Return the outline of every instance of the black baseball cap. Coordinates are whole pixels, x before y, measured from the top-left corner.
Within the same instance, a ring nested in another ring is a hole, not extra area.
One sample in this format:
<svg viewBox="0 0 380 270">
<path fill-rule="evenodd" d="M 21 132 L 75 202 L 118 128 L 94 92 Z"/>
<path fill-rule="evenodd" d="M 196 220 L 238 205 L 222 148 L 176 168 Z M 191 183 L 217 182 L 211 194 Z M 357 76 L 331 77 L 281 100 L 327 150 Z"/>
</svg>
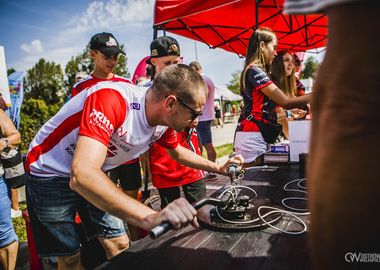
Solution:
<svg viewBox="0 0 380 270">
<path fill-rule="evenodd" d="M 294 55 L 294 59 L 295 63 L 299 65 L 302 61 L 301 61 L 297 55 L 298 54 L 292 54 Z"/>
<path fill-rule="evenodd" d="M 125 54 L 119 47 L 118 43 L 114 36 L 110 33 L 108 33 L 102 32 L 104 33 L 99 33 L 94 35 L 91 39 L 90 45 L 90 49 L 94 49 L 98 50 L 103 54 L 107 56 L 113 55 L 121 53 Z"/>
<path fill-rule="evenodd" d="M 151 43 L 150 48 L 151 54 L 150 52 L 150 57 L 146 61 L 147 64 L 152 64 L 150 60 L 152 58 L 157 58 L 165 56 L 174 55 L 180 56 L 180 50 L 179 45 L 176 39 L 173 38 L 168 36 L 164 36 L 156 39 Z"/>
</svg>

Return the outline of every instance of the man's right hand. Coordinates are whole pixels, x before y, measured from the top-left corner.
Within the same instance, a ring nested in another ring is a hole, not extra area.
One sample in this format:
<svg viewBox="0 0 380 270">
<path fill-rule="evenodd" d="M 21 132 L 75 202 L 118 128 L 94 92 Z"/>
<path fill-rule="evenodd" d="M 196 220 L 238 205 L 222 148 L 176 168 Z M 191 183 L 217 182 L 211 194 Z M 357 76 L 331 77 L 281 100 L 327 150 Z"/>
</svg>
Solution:
<svg viewBox="0 0 380 270">
<path fill-rule="evenodd" d="M 174 230 L 177 230 L 187 226 L 190 222 L 194 227 L 199 227 L 198 221 L 196 216 L 197 212 L 193 206 L 184 198 L 179 198 L 169 204 L 163 209 L 159 212 L 156 213 L 156 217 L 152 225 L 151 229 L 165 222 L 169 222 L 173 227 Z"/>
</svg>

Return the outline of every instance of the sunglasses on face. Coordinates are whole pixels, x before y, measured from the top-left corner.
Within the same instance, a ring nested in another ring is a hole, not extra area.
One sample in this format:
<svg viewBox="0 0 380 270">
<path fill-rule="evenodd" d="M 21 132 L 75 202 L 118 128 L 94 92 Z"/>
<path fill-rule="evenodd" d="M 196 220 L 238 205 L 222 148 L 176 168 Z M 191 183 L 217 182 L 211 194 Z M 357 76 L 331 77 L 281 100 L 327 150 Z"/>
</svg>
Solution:
<svg viewBox="0 0 380 270">
<path fill-rule="evenodd" d="M 192 113 L 193 114 L 191 120 L 193 121 L 198 117 L 203 114 L 201 113 L 203 112 L 199 112 L 195 110 L 188 105 L 179 98 L 177 97 L 175 98 L 183 105 L 189 109 Z M 165 96 L 166 99 L 169 96 Z"/>
</svg>

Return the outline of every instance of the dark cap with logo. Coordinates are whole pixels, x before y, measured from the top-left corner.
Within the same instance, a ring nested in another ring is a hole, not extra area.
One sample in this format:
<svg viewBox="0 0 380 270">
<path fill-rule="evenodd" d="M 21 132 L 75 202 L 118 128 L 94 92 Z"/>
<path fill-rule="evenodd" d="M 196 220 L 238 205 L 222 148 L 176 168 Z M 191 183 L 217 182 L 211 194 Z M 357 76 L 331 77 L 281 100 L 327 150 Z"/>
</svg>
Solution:
<svg viewBox="0 0 380 270">
<path fill-rule="evenodd" d="M 298 54 L 293 54 L 294 56 L 294 62 L 298 65 L 300 65 L 301 61 L 302 62 L 297 55 Z"/>
<path fill-rule="evenodd" d="M 90 49 L 94 50 L 98 50 L 103 54 L 107 56 L 113 55 L 121 53 L 125 54 L 119 47 L 118 43 L 114 36 L 110 33 L 108 33 L 102 32 L 104 33 L 99 33 L 94 35 L 91 39 L 90 45 Z"/>
<path fill-rule="evenodd" d="M 165 56 L 173 55 L 180 56 L 180 50 L 179 45 L 176 39 L 173 38 L 168 36 L 164 36 L 156 39 L 151 43 L 150 48 L 150 57 L 146 61 L 147 64 L 152 64 L 150 60 L 152 58 L 157 58 Z"/>
</svg>

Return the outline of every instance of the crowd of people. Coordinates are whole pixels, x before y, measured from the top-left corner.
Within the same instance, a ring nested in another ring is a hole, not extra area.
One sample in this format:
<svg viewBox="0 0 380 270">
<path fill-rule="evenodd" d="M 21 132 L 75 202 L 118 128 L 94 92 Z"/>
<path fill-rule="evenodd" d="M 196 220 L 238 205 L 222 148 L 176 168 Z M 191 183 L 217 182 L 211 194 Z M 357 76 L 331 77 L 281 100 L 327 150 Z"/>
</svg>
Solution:
<svg viewBox="0 0 380 270">
<path fill-rule="evenodd" d="M 77 213 L 80 217 L 89 239 L 98 238 L 109 260 L 130 246 L 131 241 L 139 240 L 140 227 L 147 231 L 164 222 L 169 222 L 175 230 L 191 224 L 198 227 L 196 212 L 191 203 L 206 196 L 206 180 L 215 178 L 217 174 L 226 175 L 227 165 L 234 164 L 249 167 L 262 164 L 268 143 L 273 143 L 281 132 L 288 139 L 288 121 L 304 118 L 310 112 L 308 105 L 313 100 L 313 121 L 310 152 L 307 171 L 311 217 L 311 236 L 312 262 L 315 269 L 340 269 L 346 252 L 378 250 L 379 222 L 376 217 L 369 223 L 362 222 L 369 213 L 375 213 L 379 198 L 377 188 L 378 175 L 372 170 L 358 170 L 369 166 L 376 167 L 376 156 L 370 149 L 376 149 L 379 129 L 377 115 L 372 113 L 378 102 L 378 83 L 375 74 L 378 61 L 374 61 L 370 49 L 355 53 L 350 50 L 364 45 L 374 48 L 375 42 L 363 42 L 373 39 L 367 23 L 380 27 L 379 4 L 375 1 L 307 1 L 311 6 L 302 5 L 301 1 L 287 0 L 286 11 L 296 13 L 326 11 L 329 16 L 329 45 L 312 94 L 305 94 L 303 86 L 295 75 L 300 61 L 291 51 L 277 51 L 277 36 L 271 29 L 264 27 L 256 29 L 249 40 L 243 69 L 240 79 L 240 88 L 244 103 L 237 125 L 234 146 L 237 155 L 222 165 L 215 163 L 216 155 L 211 136 L 211 123 L 214 119 L 214 85 L 196 60 L 189 65 L 179 64 L 180 46 L 174 38 L 166 36 L 155 39 L 150 46 L 148 80 L 140 78 L 134 86 L 129 80 L 113 74 L 121 50 L 115 37 L 109 33 L 100 33 L 93 36 L 90 42 L 90 54 L 96 64 L 91 75 L 79 74 L 70 98 L 56 115 L 42 126 L 30 145 L 26 160 L 26 201 L 36 249 L 40 257 L 57 257 L 59 269 L 82 269 L 80 237 L 74 222 Z M 4 181 L 2 164 L 0 163 L 1 218 L 0 259 L 5 269 L 14 269 L 17 257 L 18 239 L 11 222 L 11 191 Z M 0 123 L 1 129 L 0 152 L 16 147 L 20 142 L 20 135 L 7 115 L 0 109 Z M 142 178 L 150 179 L 158 190 L 161 200 L 161 210 L 156 211 L 137 200 Z M 128 224 L 131 240 L 127 234 L 124 223 Z M 201 156 L 203 147 L 207 154 L 207 160 Z M 362 69 L 353 69 L 360 60 Z M 372 142 L 372 147 L 364 147 L 366 142 Z M 180 196 L 180 186 L 183 190 L 185 199 Z M 361 234 L 352 234 L 352 230 L 360 230 Z M 346 29 L 357 34 L 354 38 Z"/>
<path fill-rule="evenodd" d="M 226 167 L 232 163 L 242 164 L 243 160 L 240 156 L 233 157 L 222 165 L 201 157 L 194 128 L 209 95 L 209 89 L 202 76 L 188 65 L 177 64 L 179 56 L 179 45 L 174 38 L 162 37 L 152 42 L 149 63 L 155 66 L 156 74 L 147 87 L 134 86 L 130 81 L 112 74 L 119 53 L 123 53 L 119 47 L 116 39 L 111 33 L 101 33 L 93 36 L 90 43 L 91 49 L 90 54 L 96 63 L 93 73 L 74 85 L 71 98 L 52 119 L 42 127 L 30 145 L 25 164 L 28 174 L 26 185 L 26 197 L 30 221 L 38 254 L 43 257 L 57 257 L 59 268 L 64 269 L 80 268 L 82 264 L 79 236 L 74 223 L 75 214 L 78 213 L 86 230 L 86 236 L 90 238 L 97 237 L 109 259 L 129 247 L 129 242 L 123 221 L 148 231 L 155 226 L 167 221 L 173 225 L 174 229 L 178 229 L 190 223 L 197 227 L 196 212 L 189 202 L 205 195 L 203 172 L 226 174 Z M 140 167 L 138 158 L 149 150 L 147 161 L 154 177 L 153 183 L 158 185 L 162 203 L 162 210 L 157 212 L 137 201 L 134 195 L 129 196 L 127 191 L 137 191 L 141 185 Z M 172 180 L 183 177 L 182 186 L 189 201 L 178 196 L 178 183 Z M 174 178 L 169 174 L 173 166 L 182 166 L 179 171 L 173 170 Z M 112 174 L 116 169 L 119 175 L 113 179 Z M 122 190 L 115 185 L 116 179 Z M 110 173 L 111 179 L 106 175 Z"/>
</svg>

